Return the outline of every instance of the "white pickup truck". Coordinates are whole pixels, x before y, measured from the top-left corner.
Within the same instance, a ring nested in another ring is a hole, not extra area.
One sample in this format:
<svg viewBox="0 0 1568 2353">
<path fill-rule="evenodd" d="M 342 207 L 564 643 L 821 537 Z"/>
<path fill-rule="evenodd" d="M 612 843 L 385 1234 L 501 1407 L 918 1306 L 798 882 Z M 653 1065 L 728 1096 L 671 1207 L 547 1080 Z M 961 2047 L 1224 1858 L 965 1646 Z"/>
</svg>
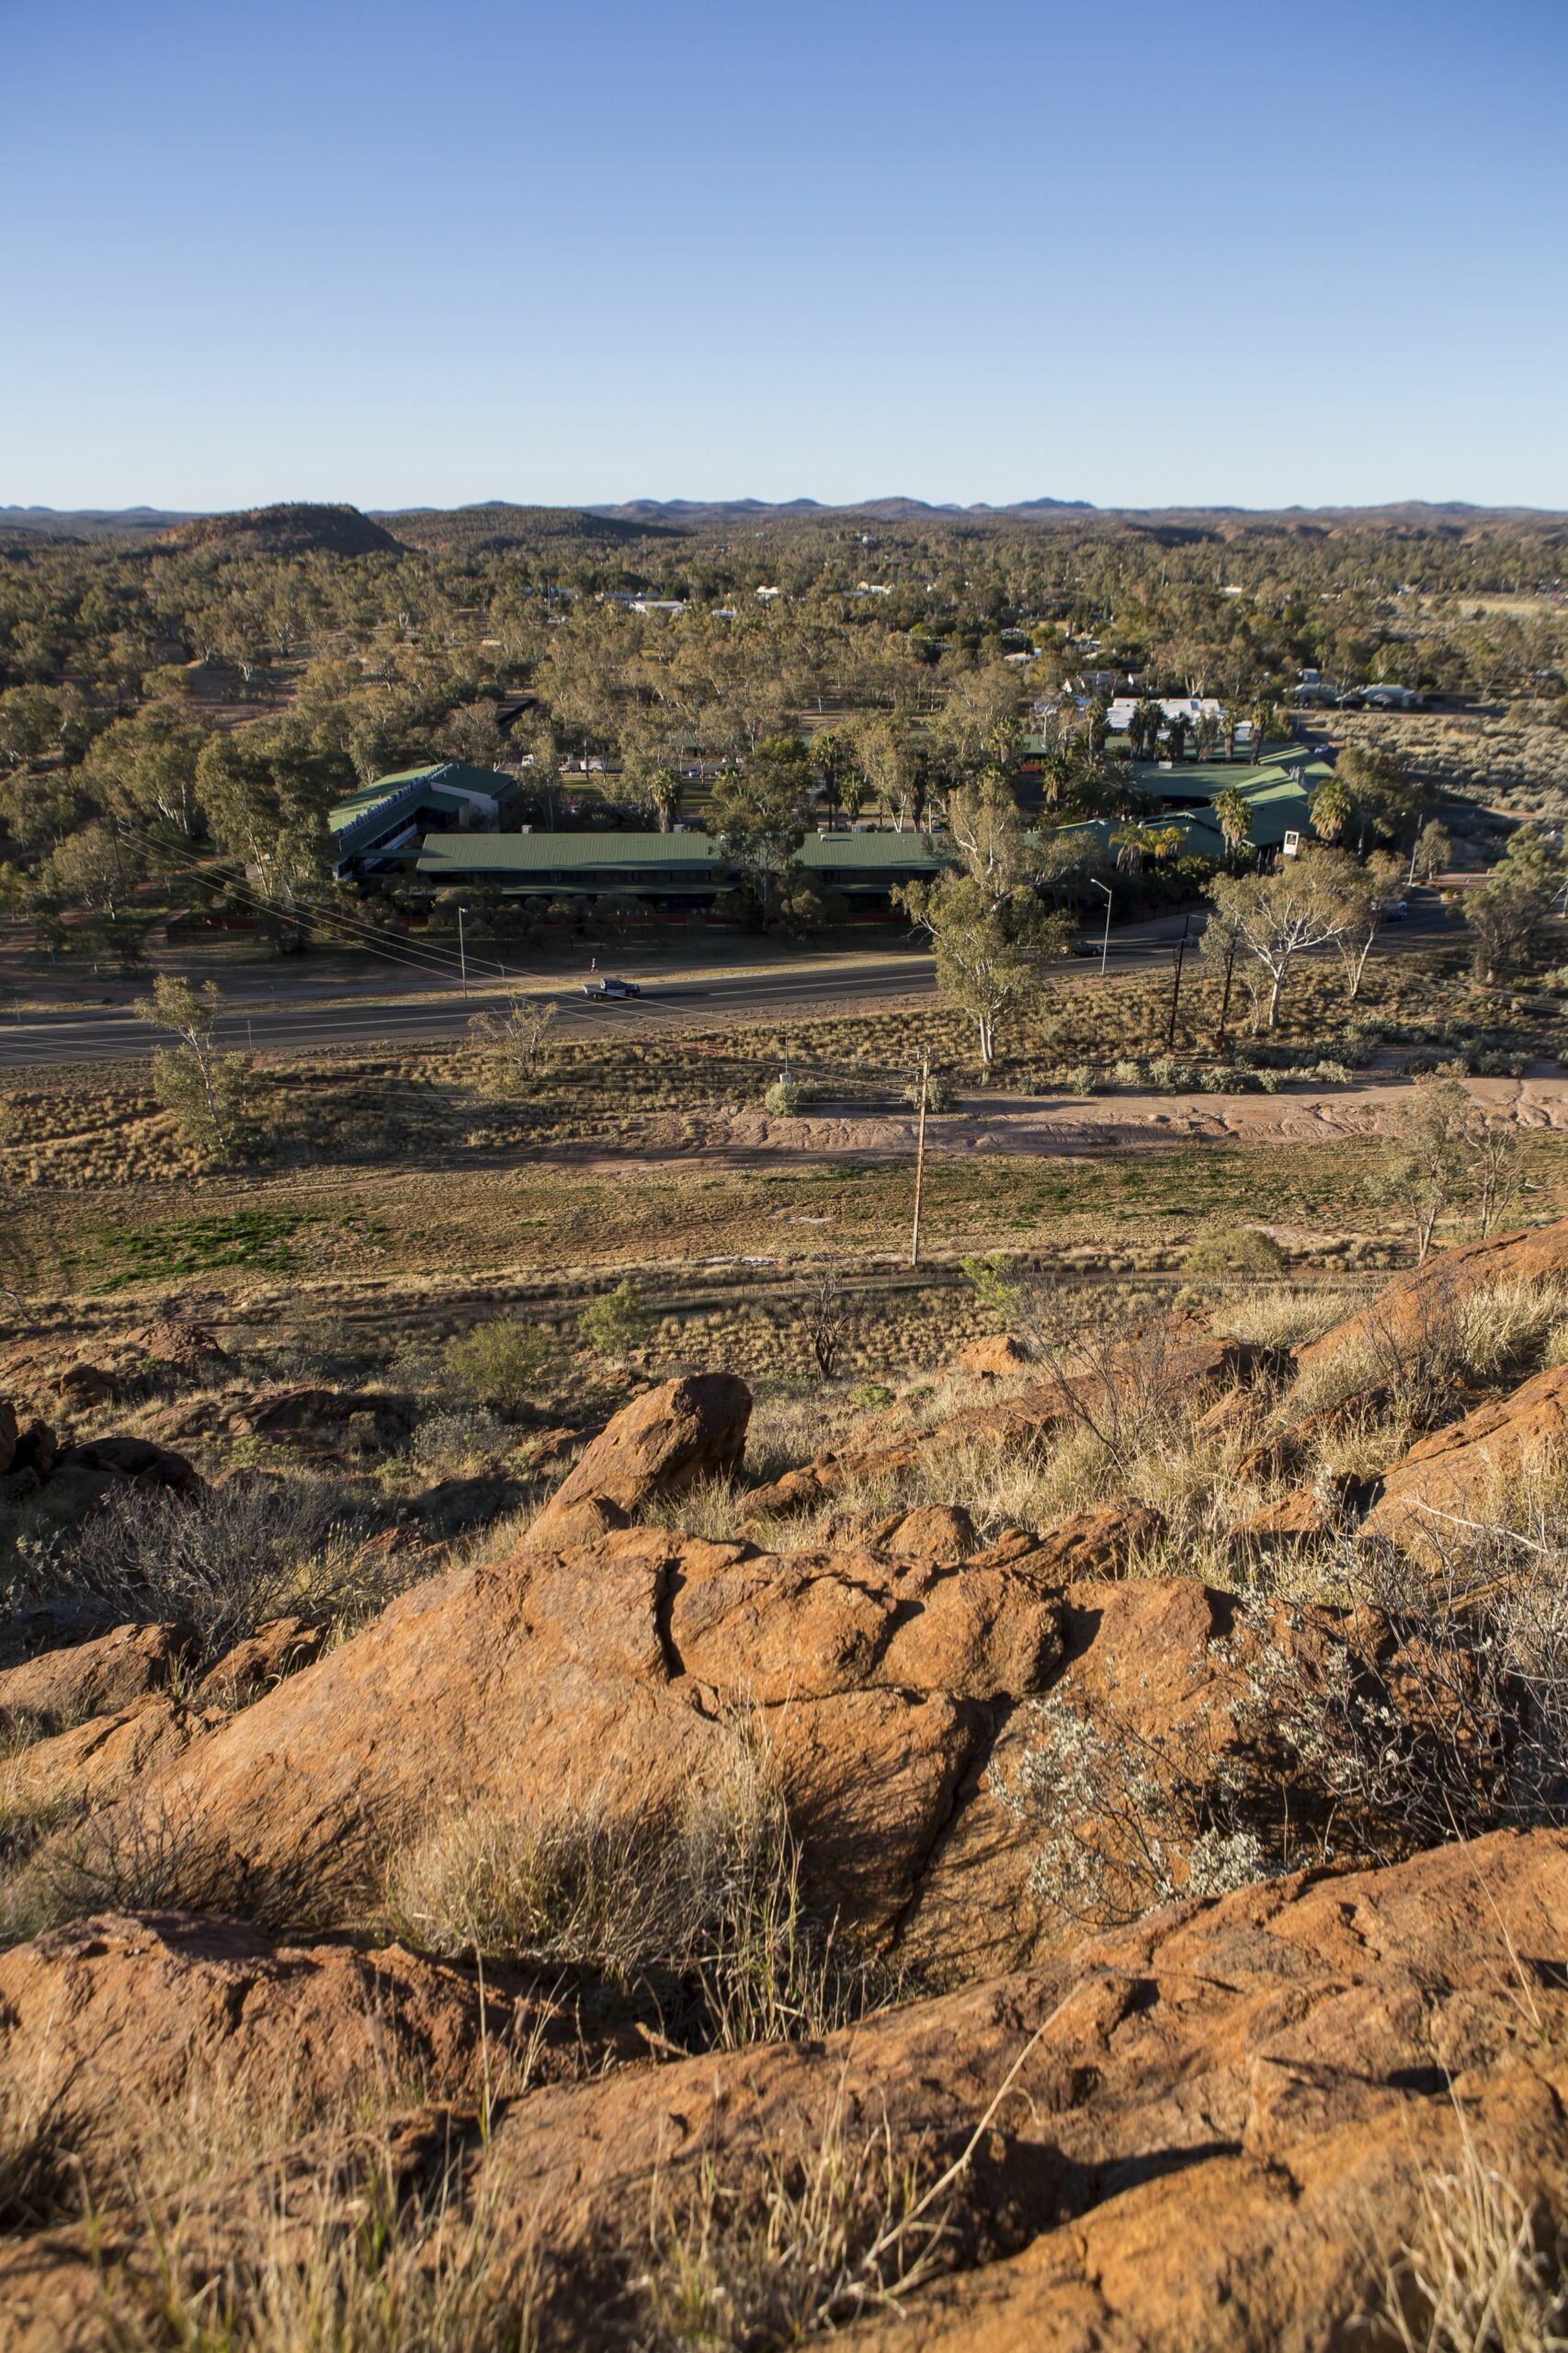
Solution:
<svg viewBox="0 0 1568 2353">
<path fill-rule="evenodd" d="M 583 985 L 583 994 L 589 998 L 618 998 L 639 997 L 642 993 L 639 983 L 616 977 L 605 976 L 585 982 Z"/>
</svg>

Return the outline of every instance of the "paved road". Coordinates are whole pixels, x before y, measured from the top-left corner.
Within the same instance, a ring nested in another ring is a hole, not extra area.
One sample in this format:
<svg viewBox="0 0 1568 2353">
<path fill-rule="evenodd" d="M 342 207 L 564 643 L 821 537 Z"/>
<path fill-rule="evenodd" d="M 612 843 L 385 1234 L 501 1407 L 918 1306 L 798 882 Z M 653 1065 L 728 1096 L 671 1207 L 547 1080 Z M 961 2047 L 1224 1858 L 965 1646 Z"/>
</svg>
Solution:
<svg viewBox="0 0 1568 2353">
<path fill-rule="evenodd" d="M 586 1000 L 579 984 L 558 983 L 540 991 L 557 1001 L 562 1029 L 571 1035 L 719 1027 L 731 1017 L 846 1011 L 934 991 L 933 961 L 918 954 L 869 953 L 815 968 L 785 966 L 664 981 L 650 973 L 636 1000 Z M 377 1001 L 356 1004 L 351 986 L 281 977 L 276 984 L 250 983 L 230 990 L 219 1038 L 232 1047 L 297 1053 L 338 1047 L 369 1050 L 458 1040 L 475 1012 L 505 1002 L 499 990 L 472 983 L 466 998 L 444 978 L 409 979 L 405 995 L 393 995 L 403 980 L 390 974 L 360 988 Z M 30 1014 L 18 1021 L 0 1018 L 0 1068 L 141 1059 L 170 1041 L 123 1006 L 93 1013 Z M 1183 918 L 1167 915 L 1112 932 L 1108 969 L 1112 974 L 1169 965 Z M 1389 931 L 1380 945 L 1392 949 L 1426 943 L 1443 927 L 1441 913 L 1417 904 L 1411 921 Z M 1092 982 L 1099 973 L 1098 956 L 1075 961 L 1068 976 Z"/>
</svg>

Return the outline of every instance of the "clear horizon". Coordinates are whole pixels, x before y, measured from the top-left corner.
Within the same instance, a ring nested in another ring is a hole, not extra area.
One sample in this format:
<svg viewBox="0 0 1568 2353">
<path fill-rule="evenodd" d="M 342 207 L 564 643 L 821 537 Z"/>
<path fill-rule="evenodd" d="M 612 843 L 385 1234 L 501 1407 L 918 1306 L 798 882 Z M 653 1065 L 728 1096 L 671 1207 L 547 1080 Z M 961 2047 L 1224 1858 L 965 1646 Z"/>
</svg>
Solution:
<svg viewBox="0 0 1568 2353">
<path fill-rule="evenodd" d="M 797 493 L 794 498 L 755 502 L 747 493 L 713 497 L 686 496 L 676 493 L 663 500 L 588 498 L 573 500 L 474 499 L 451 502 L 403 501 L 395 505 L 334 499 L 296 500 L 287 497 L 235 500 L 219 507 L 164 506 L 135 499 L 116 506 L 96 502 L 71 508 L 49 503 L 0 500 L 0 514 L 174 515 L 201 516 L 253 512 L 266 507 L 301 505 L 350 506 L 366 515 L 396 517 L 399 514 L 475 511 L 496 506 L 517 506 L 592 514 L 633 505 L 685 506 L 713 509 L 753 503 L 774 512 L 804 503 L 826 513 L 854 513 L 903 498 L 937 512 L 1016 512 L 1040 502 L 1026 499 L 960 502 L 904 493 L 879 494 L 858 499 L 823 501 Z M 1234 501 L 1162 501 L 1137 507 L 1124 502 L 1054 501 L 1059 505 L 1107 516 L 1171 512 L 1257 514 L 1358 512 L 1376 513 L 1422 505 L 1437 510 L 1472 506 L 1478 512 L 1535 513 L 1555 517 L 1568 510 L 1523 501 L 1488 502 L 1415 496 L 1359 501 L 1284 502 L 1263 507 Z"/>
<path fill-rule="evenodd" d="M 516 0 L 275 3 L 264 19 L 157 0 L 134 12 L 20 0 L 0 26 L 12 119 L 0 174 L 16 234 L 0 267 L 13 333 L 0 359 L 0 504 L 216 511 L 292 499 L 343 500 L 366 508 L 811 496 L 827 506 L 898 494 L 963 506 L 1050 496 L 1111 508 L 1448 504 L 1568 509 L 1568 165 L 1559 126 L 1568 78 L 1568 15 L 1556 1 L 1327 0 L 1308 23 L 1230 0 L 1129 0 L 1113 28 L 1062 5 L 1003 5 L 974 24 L 927 0 L 801 0 L 766 23 L 699 0 L 651 16 L 613 0 L 585 20 Z"/>
</svg>

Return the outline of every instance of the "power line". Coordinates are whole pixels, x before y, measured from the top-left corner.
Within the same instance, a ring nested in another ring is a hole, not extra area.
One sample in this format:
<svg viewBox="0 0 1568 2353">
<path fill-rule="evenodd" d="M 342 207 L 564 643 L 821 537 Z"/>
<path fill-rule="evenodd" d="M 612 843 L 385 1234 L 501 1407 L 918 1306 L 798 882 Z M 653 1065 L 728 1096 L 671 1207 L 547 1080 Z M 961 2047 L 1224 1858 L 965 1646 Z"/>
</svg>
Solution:
<svg viewBox="0 0 1568 2353">
<path fill-rule="evenodd" d="M 299 902 L 304 915 L 346 934 L 349 943 L 386 961 L 443 977 L 459 978 L 460 961 L 456 953 L 431 943 L 405 943 L 401 950 L 387 946 L 385 933 L 359 919 L 304 898 Z M 251 891 L 239 881 L 225 881 L 227 895 L 252 910 L 275 915 L 279 913 L 277 903 Z M 122 830 L 144 843 L 166 862 L 196 875 L 207 871 L 199 861 L 182 858 L 161 843 L 136 835 L 122 820 Z M 497 980 L 526 982 L 544 977 L 509 970 L 500 959 L 470 957 L 468 961 L 492 967 Z"/>
</svg>

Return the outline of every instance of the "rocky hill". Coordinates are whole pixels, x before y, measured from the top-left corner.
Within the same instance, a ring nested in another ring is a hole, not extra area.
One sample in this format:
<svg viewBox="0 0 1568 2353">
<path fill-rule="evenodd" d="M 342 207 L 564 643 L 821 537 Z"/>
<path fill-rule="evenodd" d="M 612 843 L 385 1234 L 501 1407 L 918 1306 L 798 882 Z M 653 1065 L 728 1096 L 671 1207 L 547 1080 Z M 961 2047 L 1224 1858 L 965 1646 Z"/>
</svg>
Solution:
<svg viewBox="0 0 1568 2353">
<path fill-rule="evenodd" d="M 163 544 L 187 549 L 214 549 L 288 557 L 318 552 L 347 557 L 399 551 L 400 543 L 388 530 L 350 505 L 280 504 L 234 514 L 200 516 L 176 525 L 161 536 Z"/>
<path fill-rule="evenodd" d="M 0 1426 L 0 1486 L 54 1531 L 13 1584 L 0 1679 L 4 1809 L 0 1857 L 0 2306 L 21 2349 L 192 2344 L 218 2311 L 234 2345 L 299 2344 L 302 2311 L 348 2346 L 772 2347 L 845 2328 L 866 2348 L 1392 2347 L 1553 2342 L 1568 2131 L 1568 1845 L 1562 1798 L 1568 1696 L 1560 1509 L 1568 1375 L 1548 1305 L 1568 1279 L 1568 1222 L 1493 1238 L 1429 1258 L 1308 1342 L 1257 1344 L 1216 1335 L 1187 1306 L 1126 1343 L 983 1341 L 955 1371 L 960 1398 L 918 1424 L 748 1468 L 753 1396 L 726 1372 L 645 1382 L 597 1427 L 543 1432 L 524 1509 L 476 1537 L 477 1482 L 449 1481 L 379 1521 L 322 1499 L 325 1463 L 407 1444 L 415 1409 L 400 1392 L 278 1386 L 244 1399 L 218 1342 L 176 1317 L 140 1327 L 108 1364 L 17 1356 Z M 1240 1501 L 1205 1573 L 1134 1435 L 1142 1418 L 1189 1463 L 1220 1461 Z M 1000 1481 L 1055 1463 L 1061 1506 L 1028 1525 L 997 1508 Z M 149 1364 L 171 1399 L 131 1431 L 55 1426 L 119 1410 Z M 1104 1477 L 1069 1504 L 1065 1467 L 1097 1446 Z M 1486 2335 L 1487 2302 L 1506 2297 L 1518 2334 Z"/>
</svg>

